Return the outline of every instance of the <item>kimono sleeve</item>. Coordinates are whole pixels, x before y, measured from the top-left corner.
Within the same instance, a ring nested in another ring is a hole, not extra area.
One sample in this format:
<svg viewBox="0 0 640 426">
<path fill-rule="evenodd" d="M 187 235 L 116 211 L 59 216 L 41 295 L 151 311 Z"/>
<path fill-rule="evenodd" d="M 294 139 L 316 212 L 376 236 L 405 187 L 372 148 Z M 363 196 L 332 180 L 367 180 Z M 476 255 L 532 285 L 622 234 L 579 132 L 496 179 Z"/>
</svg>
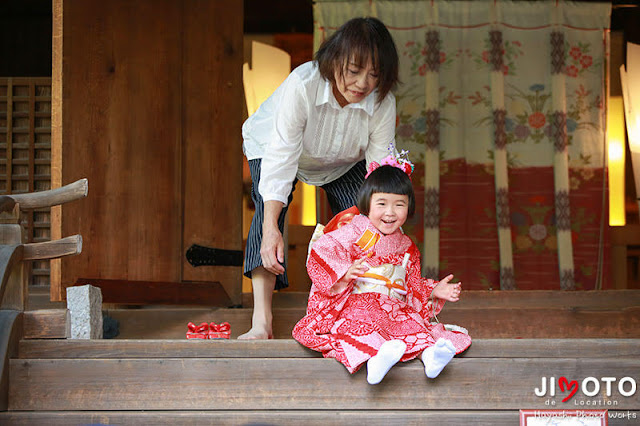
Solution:
<svg viewBox="0 0 640 426">
<path fill-rule="evenodd" d="M 431 298 L 432 291 L 437 286 L 439 282 L 432 279 L 424 279 L 421 274 L 420 253 L 413 242 L 409 249 L 410 259 L 407 274 L 407 284 L 408 290 L 407 303 L 411 305 L 425 320 L 429 321 L 443 309 L 445 303 L 443 299 Z"/>
<path fill-rule="evenodd" d="M 353 263 L 352 257 L 348 249 L 341 244 L 331 233 L 324 235 L 314 242 L 307 261 L 307 270 L 316 291 L 325 294 L 330 294 L 330 289 L 338 280 L 344 276 Z M 339 230 L 334 232 L 341 232 Z"/>
</svg>

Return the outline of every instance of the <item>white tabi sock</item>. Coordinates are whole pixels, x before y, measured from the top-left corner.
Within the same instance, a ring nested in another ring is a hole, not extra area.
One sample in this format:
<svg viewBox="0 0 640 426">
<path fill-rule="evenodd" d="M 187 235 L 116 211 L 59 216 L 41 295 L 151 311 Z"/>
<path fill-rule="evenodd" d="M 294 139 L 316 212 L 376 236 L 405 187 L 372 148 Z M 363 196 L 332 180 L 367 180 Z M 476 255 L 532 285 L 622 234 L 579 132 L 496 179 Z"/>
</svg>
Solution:
<svg viewBox="0 0 640 426">
<path fill-rule="evenodd" d="M 379 384 L 388 372 L 403 356 L 406 350 L 406 344 L 400 340 L 390 340 L 382 344 L 377 354 L 368 360 L 367 365 L 367 380 L 369 384 Z"/>
<path fill-rule="evenodd" d="M 425 349 L 421 357 L 425 367 L 425 373 L 428 378 L 436 378 L 444 368 L 451 360 L 454 356 L 456 352 L 455 348 L 450 340 L 441 338 L 434 345 Z"/>
</svg>

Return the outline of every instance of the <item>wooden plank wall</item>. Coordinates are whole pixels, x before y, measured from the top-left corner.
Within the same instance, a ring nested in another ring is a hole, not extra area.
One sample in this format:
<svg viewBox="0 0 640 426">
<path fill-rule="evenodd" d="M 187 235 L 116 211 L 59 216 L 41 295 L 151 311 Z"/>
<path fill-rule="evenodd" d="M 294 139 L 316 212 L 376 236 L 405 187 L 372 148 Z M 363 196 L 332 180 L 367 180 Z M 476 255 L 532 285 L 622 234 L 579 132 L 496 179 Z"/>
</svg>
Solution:
<svg viewBox="0 0 640 426">
<path fill-rule="evenodd" d="M 145 281 L 183 282 L 191 280 L 220 281 L 236 303 L 240 300 L 240 268 L 205 268 L 195 271 L 183 260 L 185 249 L 194 242 L 226 249 L 241 249 L 241 127 L 243 99 L 241 81 L 242 3 L 217 0 L 185 1 L 163 0 L 140 0 L 84 1 L 54 0 L 54 46 L 53 84 L 54 108 L 61 107 L 62 117 L 54 117 L 52 163 L 54 188 L 86 176 L 89 181 L 89 197 L 80 202 L 72 203 L 52 212 L 52 237 L 81 233 L 84 239 L 83 255 L 62 260 L 62 267 L 52 264 L 52 299 L 61 300 L 65 288 L 79 277 Z"/>
<path fill-rule="evenodd" d="M 243 58 L 243 3 L 218 0 L 184 1 L 183 101 L 184 183 L 184 228 L 183 253 L 194 243 L 212 247 L 242 250 L 242 153 L 241 122 L 243 117 L 244 99 L 241 66 Z M 215 278 L 221 282 L 232 300 L 237 304 L 241 302 L 241 267 L 217 267 Z M 194 281 L 211 281 L 210 267 L 192 268 L 182 256 L 183 280 Z"/>
</svg>

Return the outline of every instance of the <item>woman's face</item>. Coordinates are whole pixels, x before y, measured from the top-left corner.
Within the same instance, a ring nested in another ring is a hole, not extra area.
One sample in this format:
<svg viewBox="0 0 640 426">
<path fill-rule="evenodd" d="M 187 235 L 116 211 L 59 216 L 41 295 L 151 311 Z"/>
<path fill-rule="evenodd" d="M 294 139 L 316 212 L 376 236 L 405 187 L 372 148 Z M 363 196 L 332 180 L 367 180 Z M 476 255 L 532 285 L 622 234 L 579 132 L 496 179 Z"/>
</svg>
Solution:
<svg viewBox="0 0 640 426">
<path fill-rule="evenodd" d="M 343 71 L 336 69 L 334 73 L 335 83 L 333 86 L 333 93 L 341 107 L 351 103 L 358 103 L 367 97 L 378 86 L 378 76 L 377 72 L 373 67 L 370 60 L 365 66 L 358 65 L 355 61 L 350 61 L 345 67 Z"/>
</svg>

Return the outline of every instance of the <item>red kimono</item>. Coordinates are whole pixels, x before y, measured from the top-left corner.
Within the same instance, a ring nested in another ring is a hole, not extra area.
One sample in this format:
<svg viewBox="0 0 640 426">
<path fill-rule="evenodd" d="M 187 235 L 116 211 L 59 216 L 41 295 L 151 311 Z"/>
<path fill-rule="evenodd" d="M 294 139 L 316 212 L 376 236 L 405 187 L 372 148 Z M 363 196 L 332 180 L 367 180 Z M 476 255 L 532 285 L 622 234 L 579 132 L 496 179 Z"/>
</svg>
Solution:
<svg viewBox="0 0 640 426">
<path fill-rule="evenodd" d="M 390 235 L 382 235 L 364 215 L 358 215 L 349 223 L 321 237 L 312 245 L 307 264 L 308 273 L 312 280 L 306 316 L 297 323 L 293 330 L 293 337 L 304 346 L 323 353 L 324 357 L 336 359 L 345 365 L 349 372 L 356 372 L 362 364 L 377 353 L 379 348 L 385 341 L 399 339 L 407 343 L 407 349 L 401 361 L 407 361 L 420 355 L 424 349 L 434 344 L 440 336 L 451 340 L 458 354 L 471 345 L 471 338 L 465 333 L 445 330 L 442 324 L 433 325 L 429 322 L 444 306 L 444 299 L 430 299 L 431 292 L 439 282 L 421 277 L 420 252 L 411 239 L 398 230 Z M 402 264 L 406 253 L 410 256 L 406 267 L 405 294 L 394 293 L 389 288 L 389 295 L 376 292 L 353 293 L 356 283 L 353 279 L 344 291 L 334 295 L 330 289 L 344 275 L 355 260 L 368 257 L 366 262 L 372 269 Z"/>
</svg>

